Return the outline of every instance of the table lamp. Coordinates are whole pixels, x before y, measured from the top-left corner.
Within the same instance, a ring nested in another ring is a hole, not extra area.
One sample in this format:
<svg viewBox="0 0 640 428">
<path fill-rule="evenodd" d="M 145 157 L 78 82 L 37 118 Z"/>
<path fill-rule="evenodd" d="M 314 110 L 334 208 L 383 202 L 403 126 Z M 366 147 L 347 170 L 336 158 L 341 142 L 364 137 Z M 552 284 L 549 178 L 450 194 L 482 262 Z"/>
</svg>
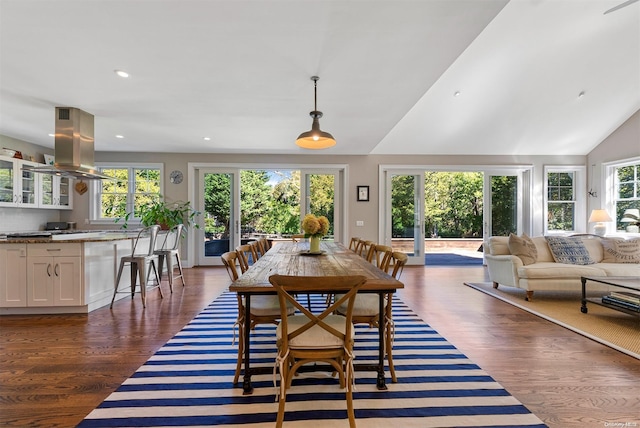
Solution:
<svg viewBox="0 0 640 428">
<path fill-rule="evenodd" d="M 640 233 L 640 209 L 626 209 L 620 221 L 623 223 L 630 223 L 626 228 L 627 233 Z"/>
<path fill-rule="evenodd" d="M 589 219 L 589 223 L 596 223 L 594 227 L 594 233 L 599 236 L 604 236 L 606 232 L 607 227 L 604 223 L 613 221 L 612 219 L 608 214 L 606 210 L 598 209 L 592 210 Z"/>
</svg>

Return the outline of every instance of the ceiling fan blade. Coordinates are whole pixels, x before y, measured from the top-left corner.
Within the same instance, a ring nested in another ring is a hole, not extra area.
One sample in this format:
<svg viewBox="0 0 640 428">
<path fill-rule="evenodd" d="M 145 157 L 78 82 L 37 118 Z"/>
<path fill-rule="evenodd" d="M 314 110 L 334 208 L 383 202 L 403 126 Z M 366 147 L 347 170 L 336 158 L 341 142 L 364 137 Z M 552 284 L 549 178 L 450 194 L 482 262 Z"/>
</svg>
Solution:
<svg viewBox="0 0 640 428">
<path fill-rule="evenodd" d="M 630 5 L 638 1 L 639 0 L 628 0 L 624 2 L 604 12 L 605 15 Z"/>
</svg>

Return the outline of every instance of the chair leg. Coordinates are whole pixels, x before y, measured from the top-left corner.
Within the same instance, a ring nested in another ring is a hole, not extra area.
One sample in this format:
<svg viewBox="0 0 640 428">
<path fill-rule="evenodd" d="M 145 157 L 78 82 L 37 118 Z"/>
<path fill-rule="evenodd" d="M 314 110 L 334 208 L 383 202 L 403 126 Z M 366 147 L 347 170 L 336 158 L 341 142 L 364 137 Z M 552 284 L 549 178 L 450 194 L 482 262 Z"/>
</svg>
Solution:
<svg viewBox="0 0 640 428">
<path fill-rule="evenodd" d="M 125 262 L 123 261 L 125 260 L 121 260 L 120 263 L 116 280 L 114 287 L 114 291 L 111 303 L 110 308 L 112 308 L 115 300 L 116 295 L 118 291 L 120 281 Z"/>
<path fill-rule="evenodd" d="M 140 282 L 141 293 L 141 297 L 143 305 L 143 308 L 146 308 L 146 290 L 147 276 L 145 270 L 146 266 L 142 263 L 136 263 L 137 267 L 138 274 Z"/>
<path fill-rule="evenodd" d="M 137 263 L 131 262 L 130 265 L 130 279 L 131 295 L 131 299 L 134 299 L 135 292 L 135 288 L 137 284 Z"/>
<path fill-rule="evenodd" d="M 385 339 L 385 344 L 388 362 L 389 369 L 393 383 L 397 383 L 397 379 L 394 366 L 392 352 L 392 347 L 391 336 L 392 332 L 391 331 L 391 327 L 388 320 L 386 324 Z"/>
<path fill-rule="evenodd" d="M 179 271 L 179 276 L 182 282 L 183 287 L 186 285 L 185 282 L 184 278 L 183 269 L 181 262 L 180 257 L 178 253 L 174 253 L 176 258 Z"/>
<path fill-rule="evenodd" d="M 161 282 L 162 279 L 164 263 L 164 254 L 160 253 L 159 255 L 158 253 L 158 268 L 159 272 L 158 274 Z M 171 278 L 171 271 L 169 271 L 169 278 Z M 151 268 L 151 263 L 150 265 L 150 270 Z M 171 281 L 171 279 L 168 280 Z"/>
<path fill-rule="evenodd" d="M 237 362 L 233 384 L 237 384 L 241 373 L 241 369 L 243 361 L 244 349 L 244 323 L 239 323 L 239 332 L 238 353 Z"/>
</svg>

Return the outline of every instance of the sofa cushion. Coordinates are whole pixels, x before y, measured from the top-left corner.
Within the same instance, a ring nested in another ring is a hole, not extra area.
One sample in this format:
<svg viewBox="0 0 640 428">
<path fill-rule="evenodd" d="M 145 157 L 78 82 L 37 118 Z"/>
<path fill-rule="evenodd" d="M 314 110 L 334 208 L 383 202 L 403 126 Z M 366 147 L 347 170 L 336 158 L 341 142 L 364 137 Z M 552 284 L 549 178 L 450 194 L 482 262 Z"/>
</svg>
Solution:
<svg viewBox="0 0 640 428">
<path fill-rule="evenodd" d="M 520 237 L 512 233 L 508 237 L 508 247 L 511 254 L 519 257 L 522 261 L 524 265 L 529 265 L 537 262 L 537 249 L 530 237 L 523 233 Z"/>
<path fill-rule="evenodd" d="M 601 237 L 597 236 L 582 236 L 580 237 L 586 248 L 592 260 L 597 263 L 601 262 L 603 259 L 603 248 L 601 240 Z"/>
<path fill-rule="evenodd" d="M 505 236 L 493 236 L 489 238 L 489 250 L 491 255 L 510 255 L 508 244 L 508 238 Z"/>
<path fill-rule="evenodd" d="M 578 282 L 581 276 L 606 276 L 606 272 L 598 265 L 585 265 L 565 264 L 554 262 L 539 262 L 534 264 L 517 268 L 518 276 L 522 279 L 546 279 L 550 280 L 562 278 L 577 278 Z"/>
<path fill-rule="evenodd" d="M 546 239 L 554 259 L 557 263 L 561 263 L 577 265 L 587 265 L 595 263 L 582 240 L 578 237 L 571 237 L 549 236 Z"/>
<path fill-rule="evenodd" d="M 555 262 L 555 261 L 551 252 L 548 244 L 544 236 L 539 236 L 531 238 L 537 249 L 537 262 Z"/>
<path fill-rule="evenodd" d="M 591 265 L 588 267 L 597 267 L 605 272 L 606 276 L 621 276 L 636 277 L 640 277 L 640 264 L 632 263 L 599 263 L 595 265 Z"/>
<path fill-rule="evenodd" d="M 603 261 L 605 263 L 640 263 L 640 239 L 620 240 L 616 239 L 604 238 L 602 240 L 602 244 L 604 252 Z"/>
</svg>

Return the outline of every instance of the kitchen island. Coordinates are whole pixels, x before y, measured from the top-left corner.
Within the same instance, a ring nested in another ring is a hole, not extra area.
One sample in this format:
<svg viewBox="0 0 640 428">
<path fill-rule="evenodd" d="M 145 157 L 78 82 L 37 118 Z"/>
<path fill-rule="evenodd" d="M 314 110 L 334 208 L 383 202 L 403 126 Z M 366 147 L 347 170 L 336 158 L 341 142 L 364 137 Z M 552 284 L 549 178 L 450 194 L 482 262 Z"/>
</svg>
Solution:
<svg viewBox="0 0 640 428">
<path fill-rule="evenodd" d="M 64 235 L 12 237 L 0 240 L 0 315 L 25 314 L 42 314 L 87 313 L 111 303 L 120 257 L 131 253 L 135 233 L 116 231 L 108 232 L 81 232 Z M 122 274 L 122 281 L 130 281 L 129 271 Z M 127 297 L 121 294 L 118 298 Z"/>
</svg>

